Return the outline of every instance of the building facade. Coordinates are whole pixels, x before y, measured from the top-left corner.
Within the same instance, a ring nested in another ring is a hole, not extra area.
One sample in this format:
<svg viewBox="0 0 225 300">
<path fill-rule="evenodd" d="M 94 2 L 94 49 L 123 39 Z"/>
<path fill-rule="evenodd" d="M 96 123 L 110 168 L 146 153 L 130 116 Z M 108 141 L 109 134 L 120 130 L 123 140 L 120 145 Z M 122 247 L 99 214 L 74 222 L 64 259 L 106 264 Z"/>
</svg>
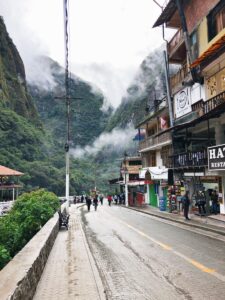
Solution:
<svg viewBox="0 0 225 300">
<path fill-rule="evenodd" d="M 218 196 L 220 213 L 225 214 L 225 168 L 223 164 L 222 150 L 225 143 L 225 25 L 225 1 L 211 0 L 202 1 L 198 0 L 183 1 L 179 0 L 170 0 L 153 26 L 162 25 L 176 29 L 176 33 L 167 45 L 168 65 L 176 64 L 180 67 L 177 72 L 170 77 L 170 88 L 169 92 L 172 98 L 173 120 L 174 125 L 164 132 L 171 132 L 173 143 L 173 152 L 170 163 L 174 176 L 174 190 L 176 190 L 176 183 L 182 187 L 182 191 L 189 190 L 194 203 L 199 191 L 203 192 L 206 199 L 208 214 L 211 210 L 211 195 L 214 190 Z M 214 149 L 210 158 L 208 154 L 210 149 Z"/>
</svg>

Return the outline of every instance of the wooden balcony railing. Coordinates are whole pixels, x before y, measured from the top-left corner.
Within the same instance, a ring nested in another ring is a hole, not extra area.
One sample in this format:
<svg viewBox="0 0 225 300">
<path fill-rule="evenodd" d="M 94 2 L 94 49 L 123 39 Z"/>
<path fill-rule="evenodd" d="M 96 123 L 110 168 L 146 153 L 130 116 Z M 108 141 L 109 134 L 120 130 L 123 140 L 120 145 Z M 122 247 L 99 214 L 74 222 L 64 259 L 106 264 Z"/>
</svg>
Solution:
<svg viewBox="0 0 225 300">
<path fill-rule="evenodd" d="M 139 150 L 144 150 L 142 149 L 148 148 L 159 145 L 160 144 L 169 141 L 167 142 L 171 141 L 171 134 L 170 132 L 166 132 L 166 133 L 159 135 L 161 136 L 153 137 L 155 136 L 147 138 L 139 143 Z"/>
<path fill-rule="evenodd" d="M 184 64 L 179 70 L 178 72 L 170 77 L 170 84 L 172 89 L 173 89 L 178 85 L 184 81 L 184 80 L 190 72 L 189 68 L 188 68 L 187 64 Z"/>
<path fill-rule="evenodd" d="M 192 110 L 198 112 L 199 116 L 201 116 L 209 112 L 214 109 L 218 106 L 225 102 L 225 91 L 223 91 L 223 92 L 215 96 L 204 102 L 205 101 L 201 100 L 196 103 L 192 105 Z"/>
<path fill-rule="evenodd" d="M 179 29 L 175 34 L 171 40 L 169 41 L 168 46 L 168 55 L 171 56 L 184 41 L 184 38 L 182 29 Z"/>
<path fill-rule="evenodd" d="M 193 152 L 188 152 L 182 153 L 175 155 L 172 156 L 173 161 L 174 165 L 174 168 L 181 168 L 195 166 L 202 167 L 200 166 L 205 166 L 208 164 L 207 149 L 202 150 Z"/>
</svg>

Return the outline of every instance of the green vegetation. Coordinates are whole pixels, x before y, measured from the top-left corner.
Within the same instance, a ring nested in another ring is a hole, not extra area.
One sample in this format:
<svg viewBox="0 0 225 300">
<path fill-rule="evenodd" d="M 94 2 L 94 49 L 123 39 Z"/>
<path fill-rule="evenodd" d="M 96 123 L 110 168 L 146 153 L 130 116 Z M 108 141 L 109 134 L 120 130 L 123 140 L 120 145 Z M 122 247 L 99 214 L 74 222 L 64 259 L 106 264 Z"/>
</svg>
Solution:
<svg viewBox="0 0 225 300">
<path fill-rule="evenodd" d="M 19 197 L 8 214 L 5 216 L 0 218 L 0 269 L 34 236 L 40 229 L 54 214 L 59 207 L 59 202 L 58 198 L 55 194 L 48 192 L 43 189 L 38 190 L 30 193 L 25 193 Z"/>
</svg>

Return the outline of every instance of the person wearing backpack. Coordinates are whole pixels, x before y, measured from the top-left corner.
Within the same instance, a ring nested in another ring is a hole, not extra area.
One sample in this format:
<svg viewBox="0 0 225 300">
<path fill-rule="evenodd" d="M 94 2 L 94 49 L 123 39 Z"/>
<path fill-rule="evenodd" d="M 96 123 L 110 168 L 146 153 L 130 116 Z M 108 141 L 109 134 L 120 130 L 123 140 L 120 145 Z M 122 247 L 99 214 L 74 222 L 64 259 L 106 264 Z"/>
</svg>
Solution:
<svg viewBox="0 0 225 300">
<path fill-rule="evenodd" d="M 188 216 L 189 208 L 190 204 L 189 191 L 186 191 L 184 197 L 183 195 L 182 200 L 184 211 L 184 216 L 186 220 L 190 220 L 190 218 Z"/>
</svg>

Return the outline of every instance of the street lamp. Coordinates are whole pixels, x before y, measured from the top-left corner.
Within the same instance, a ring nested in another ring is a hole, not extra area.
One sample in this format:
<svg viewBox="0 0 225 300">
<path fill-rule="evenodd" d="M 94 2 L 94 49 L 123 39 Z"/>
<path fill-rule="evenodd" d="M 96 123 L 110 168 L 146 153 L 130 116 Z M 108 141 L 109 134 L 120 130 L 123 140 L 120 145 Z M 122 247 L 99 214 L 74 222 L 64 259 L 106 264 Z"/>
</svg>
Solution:
<svg viewBox="0 0 225 300">
<path fill-rule="evenodd" d="M 128 181 L 127 174 L 129 177 L 129 173 L 127 168 L 126 167 L 125 165 L 124 170 L 124 177 L 125 191 L 125 206 L 129 207 L 128 206 Z"/>
<path fill-rule="evenodd" d="M 127 206 L 129 206 L 128 199 L 128 183 L 129 177 L 127 177 L 127 175 L 129 176 L 129 172 L 126 166 L 127 160 L 128 155 L 126 151 L 124 151 L 124 159 L 123 164 L 124 162 L 123 171 L 124 177 L 125 193 L 125 206 L 129 207 Z"/>
</svg>

